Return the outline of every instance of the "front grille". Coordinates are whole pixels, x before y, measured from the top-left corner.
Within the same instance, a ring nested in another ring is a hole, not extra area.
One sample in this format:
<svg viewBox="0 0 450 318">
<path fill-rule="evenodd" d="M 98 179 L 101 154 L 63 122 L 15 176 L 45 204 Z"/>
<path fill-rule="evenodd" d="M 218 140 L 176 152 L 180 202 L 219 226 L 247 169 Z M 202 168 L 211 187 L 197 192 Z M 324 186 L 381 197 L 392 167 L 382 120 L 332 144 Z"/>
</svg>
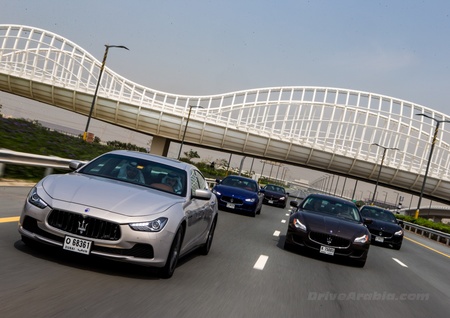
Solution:
<svg viewBox="0 0 450 318">
<path fill-rule="evenodd" d="M 95 218 L 86 215 L 57 210 L 53 210 L 48 217 L 48 223 L 53 227 L 66 232 L 89 238 L 114 241 L 119 240 L 121 236 L 120 226 L 118 224 Z"/>
<path fill-rule="evenodd" d="M 346 248 L 350 246 L 350 241 L 346 239 L 330 234 L 315 232 L 310 232 L 309 235 L 310 240 L 314 241 L 323 245 L 325 245 L 333 247 Z M 330 244 L 328 242 L 331 240 Z"/>
<path fill-rule="evenodd" d="M 221 199 L 222 201 L 230 203 L 239 204 L 243 204 L 243 201 L 241 199 L 229 196 L 222 196 Z"/>
<path fill-rule="evenodd" d="M 370 230 L 370 233 L 376 236 L 380 236 L 386 238 L 390 238 L 394 235 L 393 234 L 385 231 L 375 230 Z"/>
</svg>

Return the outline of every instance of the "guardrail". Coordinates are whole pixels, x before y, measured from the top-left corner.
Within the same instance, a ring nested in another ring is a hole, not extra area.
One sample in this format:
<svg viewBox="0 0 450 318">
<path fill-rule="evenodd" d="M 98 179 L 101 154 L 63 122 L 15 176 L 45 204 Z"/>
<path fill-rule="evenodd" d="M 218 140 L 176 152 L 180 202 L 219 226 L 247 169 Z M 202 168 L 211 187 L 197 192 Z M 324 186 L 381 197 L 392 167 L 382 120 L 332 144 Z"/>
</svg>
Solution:
<svg viewBox="0 0 450 318">
<path fill-rule="evenodd" d="M 53 173 L 53 169 L 61 169 L 70 170 L 69 166 L 69 162 L 74 159 L 67 159 L 54 156 L 46 156 L 14 151 L 6 149 L 0 149 L 0 179 L 4 174 L 5 165 L 7 164 L 22 165 L 29 166 L 46 167 L 45 174 L 46 175 Z"/>
<path fill-rule="evenodd" d="M 403 220 L 404 225 L 404 229 L 415 233 L 416 234 L 427 237 L 430 239 L 446 244 L 448 246 L 450 246 L 450 234 L 449 234 L 439 231 L 422 226 L 412 223 L 404 221 Z"/>
</svg>

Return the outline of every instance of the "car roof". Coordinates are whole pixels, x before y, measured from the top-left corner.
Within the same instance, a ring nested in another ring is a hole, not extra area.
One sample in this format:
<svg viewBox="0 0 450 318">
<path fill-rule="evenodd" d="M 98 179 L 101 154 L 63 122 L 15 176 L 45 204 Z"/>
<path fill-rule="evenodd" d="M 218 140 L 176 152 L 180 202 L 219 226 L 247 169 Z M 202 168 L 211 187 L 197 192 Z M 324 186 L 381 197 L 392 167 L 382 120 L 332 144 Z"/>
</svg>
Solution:
<svg viewBox="0 0 450 318">
<path fill-rule="evenodd" d="M 225 178 L 232 178 L 251 181 L 257 182 L 255 180 L 250 178 L 236 175 L 230 175 Z"/>
<path fill-rule="evenodd" d="M 353 202 L 349 200 L 334 196 L 330 195 L 322 194 L 314 193 L 316 194 L 309 194 L 305 199 L 309 198 L 310 197 L 315 197 L 315 198 L 331 200 L 342 203 L 351 204 L 356 206 L 357 205 Z"/>
<path fill-rule="evenodd" d="M 367 205 L 365 205 L 360 208 L 361 211 L 364 208 L 366 208 L 380 211 L 393 213 L 393 212 L 387 209 L 377 206 Z"/>
</svg>

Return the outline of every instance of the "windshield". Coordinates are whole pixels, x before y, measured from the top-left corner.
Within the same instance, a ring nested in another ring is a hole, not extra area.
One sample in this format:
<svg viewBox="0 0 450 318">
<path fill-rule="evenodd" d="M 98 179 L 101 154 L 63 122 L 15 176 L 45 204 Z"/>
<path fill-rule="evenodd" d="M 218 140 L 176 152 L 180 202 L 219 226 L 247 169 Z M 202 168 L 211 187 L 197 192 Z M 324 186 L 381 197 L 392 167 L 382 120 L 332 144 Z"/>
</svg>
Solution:
<svg viewBox="0 0 450 318">
<path fill-rule="evenodd" d="M 349 203 L 344 202 L 326 198 L 312 196 L 305 199 L 302 203 L 300 208 L 307 211 L 312 212 L 322 213 L 331 216 L 348 220 L 361 222 L 361 219 L 357 207 Z"/>
<path fill-rule="evenodd" d="M 363 217 L 378 220 L 384 221 L 386 222 L 397 223 L 397 220 L 393 213 L 390 211 L 378 208 L 365 206 L 361 210 L 361 214 Z"/>
<path fill-rule="evenodd" d="M 147 160 L 122 155 L 112 154 L 107 154 L 98 158 L 81 168 L 78 172 L 84 174 L 99 176 L 124 182 L 137 184 L 176 194 L 182 196 L 186 196 L 186 171 L 167 165 Z"/>
<path fill-rule="evenodd" d="M 222 180 L 221 184 L 224 185 L 228 186 L 241 188 L 250 191 L 256 192 L 257 190 L 257 185 L 255 181 L 250 179 L 245 179 L 233 177 L 226 177 L 226 178 Z"/>
</svg>

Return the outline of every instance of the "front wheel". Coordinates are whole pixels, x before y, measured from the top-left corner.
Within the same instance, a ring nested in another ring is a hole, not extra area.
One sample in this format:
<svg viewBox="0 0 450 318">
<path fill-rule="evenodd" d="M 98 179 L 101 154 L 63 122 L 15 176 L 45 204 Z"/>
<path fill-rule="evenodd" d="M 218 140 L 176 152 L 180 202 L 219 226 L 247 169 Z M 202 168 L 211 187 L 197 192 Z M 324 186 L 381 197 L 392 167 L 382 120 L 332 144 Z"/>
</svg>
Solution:
<svg viewBox="0 0 450 318">
<path fill-rule="evenodd" d="M 183 235 L 183 227 L 181 227 L 177 232 L 172 243 L 166 262 L 165 266 L 160 270 L 160 275 L 161 277 L 166 279 L 172 277 L 179 259 L 179 257 Z"/>
</svg>

